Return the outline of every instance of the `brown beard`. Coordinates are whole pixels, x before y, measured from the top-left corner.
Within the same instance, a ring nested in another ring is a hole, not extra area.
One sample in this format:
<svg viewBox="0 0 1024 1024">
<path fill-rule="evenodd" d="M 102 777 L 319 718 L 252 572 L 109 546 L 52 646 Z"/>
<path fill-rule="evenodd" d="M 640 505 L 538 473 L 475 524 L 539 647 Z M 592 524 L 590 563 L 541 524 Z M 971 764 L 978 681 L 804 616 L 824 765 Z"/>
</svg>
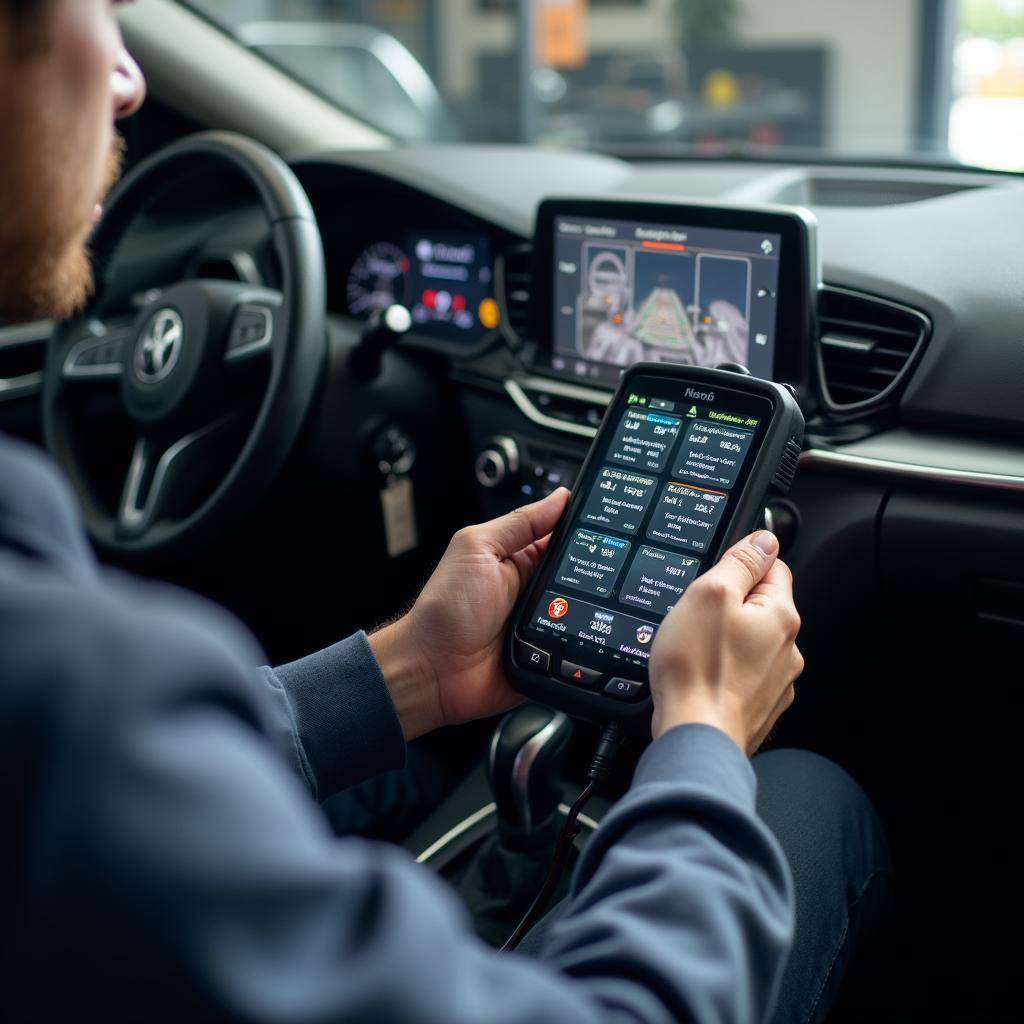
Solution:
<svg viewBox="0 0 1024 1024">
<path fill-rule="evenodd" d="M 48 183 L 55 185 L 51 195 L 59 197 L 62 184 L 55 181 L 63 169 L 50 167 L 43 174 L 33 175 L 31 167 L 14 174 L 14 181 L 5 181 L 3 201 L 13 201 L 0 220 L 0 314 L 14 322 L 44 318 L 65 319 L 81 309 L 94 292 L 94 278 L 88 240 L 94 228 L 90 218 L 83 224 L 56 223 L 60 209 L 49 204 Z M 115 132 L 108 157 L 104 183 L 96 202 L 101 202 L 122 174 L 125 146 L 123 137 Z"/>
</svg>

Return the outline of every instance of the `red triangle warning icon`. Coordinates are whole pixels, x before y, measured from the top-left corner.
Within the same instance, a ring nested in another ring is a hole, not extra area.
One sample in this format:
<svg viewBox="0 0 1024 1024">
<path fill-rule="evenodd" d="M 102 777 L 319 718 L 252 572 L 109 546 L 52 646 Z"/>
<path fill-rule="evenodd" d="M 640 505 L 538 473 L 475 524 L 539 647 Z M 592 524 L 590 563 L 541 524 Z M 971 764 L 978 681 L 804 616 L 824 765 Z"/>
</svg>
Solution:
<svg viewBox="0 0 1024 1024">
<path fill-rule="evenodd" d="M 582 679 L 582 669 L 578 669 L 573 673 L 572 678 L 577 679 Z"/>
</svg>

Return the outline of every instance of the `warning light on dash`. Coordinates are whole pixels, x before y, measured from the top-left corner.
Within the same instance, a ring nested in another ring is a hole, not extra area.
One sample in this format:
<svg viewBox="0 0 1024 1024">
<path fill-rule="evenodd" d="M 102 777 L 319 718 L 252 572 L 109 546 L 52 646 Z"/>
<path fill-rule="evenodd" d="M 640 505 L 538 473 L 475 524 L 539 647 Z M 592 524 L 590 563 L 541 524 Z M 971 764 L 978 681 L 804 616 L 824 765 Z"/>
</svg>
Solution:
<svg viewBox="0 0 1024 1024">
<path fill-rule="evenodd" d="M 498 326 L 500 319 L 499 309 L 496 301 L 492 298 L 485 298 L 480 303 L 478 309 L 478 316 L 481 324 L 488 329 L 492 329 Z"/>
</svg>

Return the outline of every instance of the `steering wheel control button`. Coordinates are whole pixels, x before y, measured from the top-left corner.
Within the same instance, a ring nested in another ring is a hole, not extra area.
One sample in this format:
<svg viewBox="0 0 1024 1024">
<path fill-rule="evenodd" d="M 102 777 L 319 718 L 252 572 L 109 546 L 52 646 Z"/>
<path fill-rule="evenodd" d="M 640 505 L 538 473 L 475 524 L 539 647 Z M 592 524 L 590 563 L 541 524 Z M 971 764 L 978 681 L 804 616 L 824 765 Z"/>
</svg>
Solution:
<svg viewBox="0 0 1024 1024">
<path fill-rule="evenodd" d="M 128 333 L 123 329 L 116 334 L 87 337 L 74 344 L 68 353 L 64 363 L 63 372 L 65 377 L 78 377 L 117 376 L 124 370 L 124 344 Z"/>
<path fill-rule="evenodd" d="M 561 676 L 570 682 L 590 688 L 596 688 L 600 683 L 603 673 L 563 659 L 561 663 Z"/>
<path fill-rule="evenodd" d="M 270 310 L 264 306 L 244 305 L 239 307 L 230 330 L 225 358 L 230 361 L 235 361 L 254 354 L 268 347 L 272 336 L 272 315 Z"/>
<path fill-rule="evenodd" d="M 550 655 L 546 652 L 523 641 L 515 639 L 513 649 L 513 653 L 516 663 L 529 670 L 547 674 L 550 667 Z"/>
<path fill-rule="evenodd" d="M 637 701 L 643 697 L 645 689 L 644 684 L 623 678 L 615 677 L 608 682 L 604 689 L 605 694 L 618 699 L 631 702 Z"/>
<path fill-rule="evenodd" d="M 184 327 L 181 316 L 172 308 L 166 307 L 159 310 L 151 316 L 143 330 L 135 348 L 133 367 L 136 377 L 145 385 L 155 384 L 165 379 L 173 370 L 179 359 L 184 341 Z"/>
</svg>

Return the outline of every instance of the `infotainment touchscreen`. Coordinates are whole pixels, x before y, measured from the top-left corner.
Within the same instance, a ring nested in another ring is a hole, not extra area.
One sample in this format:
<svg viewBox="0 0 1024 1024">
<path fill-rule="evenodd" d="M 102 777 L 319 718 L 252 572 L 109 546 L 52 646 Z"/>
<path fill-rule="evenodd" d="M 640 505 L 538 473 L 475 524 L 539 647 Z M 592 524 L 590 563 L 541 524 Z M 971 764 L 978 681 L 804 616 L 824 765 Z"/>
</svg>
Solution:
<svg viewBox="0 0 1024 1024">
<path fill-rule="evenodd" d="M 642 361 L 709 367 L 730 363 L 745 365 L 754 376 L 800 384 L 805 377 L 807 347 L 813 316 L 810 298 L 816 284 L 812 218 L 798 211 L 651 204 L 622 200 L 546 200 L 538 215 L 534 272 L 535 326 L 541 364 L 560 375 L 615 383 L 623 368 Z"/>
<path fill-rule="evenodd" d="M 576 360 L 622 367 L 640 361 L 662 361 L 711 367 L 727 361 L 746 365 L 755 376 L 772 377 L 781 240 L 780 235 L 595 218 L 562 216 L 555 219 L 555 265 L 553 327 L 555 369 Z"/>
</svg>

